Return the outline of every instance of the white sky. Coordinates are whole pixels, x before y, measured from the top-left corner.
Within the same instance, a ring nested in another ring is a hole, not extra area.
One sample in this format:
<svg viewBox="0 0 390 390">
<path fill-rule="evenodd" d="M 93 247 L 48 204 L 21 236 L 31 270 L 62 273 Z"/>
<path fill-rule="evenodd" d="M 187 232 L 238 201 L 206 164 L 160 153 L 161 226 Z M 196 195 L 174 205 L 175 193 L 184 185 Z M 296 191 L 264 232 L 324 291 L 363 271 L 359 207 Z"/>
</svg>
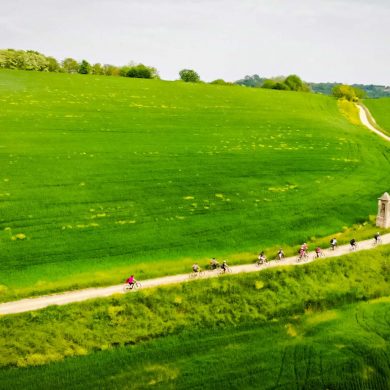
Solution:
<svg viewBox="0 0 390 390">
<path fill-rule="evenodd" d="M 295 73 L 307 81 L 338 81 L 348 83 L 369 83 L 390 85 L 390 0 L 158 0 L 0 0 L 0 48 L 33 49 L 60 59 L 70 56 L 80 60 L 84 58 L 90 61 L 123 65 L 131 61 L 141 62 L 156 67 L 163 79 L 177 79 L 180 68 L 194 68 L 206 82 L 220 77 L 232 81 L 254 73 L 267 77 Z"/>
</svg>

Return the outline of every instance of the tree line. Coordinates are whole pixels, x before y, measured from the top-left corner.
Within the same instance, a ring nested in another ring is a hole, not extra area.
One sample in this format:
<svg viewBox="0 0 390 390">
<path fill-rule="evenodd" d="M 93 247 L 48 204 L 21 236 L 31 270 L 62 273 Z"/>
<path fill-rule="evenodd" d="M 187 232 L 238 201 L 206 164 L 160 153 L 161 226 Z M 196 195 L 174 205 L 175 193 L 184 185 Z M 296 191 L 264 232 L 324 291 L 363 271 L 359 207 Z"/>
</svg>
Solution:
<svg viewBox="0 0 390 390">
<path fill-rule="evenodd" d="M 60 62 L 53 57 L 45 55 L 36 51 L 30 50 L 26 51 L 22 50 L 6 49 L 0 51 L 0 68 L 33 71 L 51 72 L 72 73 L 127 77 L 152 79 L 159 78 L 158 72 L 156 68 L 142 64 L 131 64 L 124 66 L 117 66 L 109 64 L 102 64 L 98 63 L 92 64 L 85 59 L 79 62 L 73 58 L 69 57 Z"/>
<path fill-rule="evenodd" d="M 118 66 L 107 64 L 96 63 L 92 64 L 84 59 L 79 62 L 73 58 L 69 57 L 60 62 L 56 59 L 33 50 L 26 50 L 4 49 L 0 51 L 0 68 L 33 71 L 72 73 L 128 77 L 132 78 L 159 79 L 159 73 L 155 67 L 132 63 L 124 66 Z M 312 92 L 310 84 L 306 83 L 298 76 L 294 74 L 285 77 L 263 78 L 256 74 L 244 78 L 233 83 L 220 79 L 213 80 L 210 84 L 219 85 L 240 85 L 248 87 L 271 89 L 289 91 Z M 344 98 L 348 100 L 355 101 L 361 98 L 365 97 L 365 91 L 358 87 L 341 84 L 332 84 L 332 95 L 338 98 Z M 202 82 L 198 73 L 192 69 L 182 69 L 179 73 L 180 79 L 185 82 L 199 83 Z"/>
</svg>

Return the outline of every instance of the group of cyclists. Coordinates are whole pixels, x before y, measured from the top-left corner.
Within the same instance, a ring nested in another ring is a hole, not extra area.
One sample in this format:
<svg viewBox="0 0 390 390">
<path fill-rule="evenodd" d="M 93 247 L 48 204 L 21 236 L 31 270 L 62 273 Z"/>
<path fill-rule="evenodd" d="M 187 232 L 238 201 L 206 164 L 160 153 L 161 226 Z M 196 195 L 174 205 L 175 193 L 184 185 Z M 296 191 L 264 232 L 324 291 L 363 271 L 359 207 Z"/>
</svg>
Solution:
<svg viewBox="0 0 390 390">
<path fill-rule="evenodd" d="M 220 269 L 221 273 L 225 273 L 230 272 L 230 268 L 227 263 L 227 260 L 224 260 L 221 265 L 215 257 L 214 256 L 210 261 L 209 264 L 209 269 L 213 271 L 214 270 L 216 270 Z M 202 271 L 201 267 L 197 264 L 199 263 L 193 263 L 192 268 L 193 274 L 200 274 Z"/>
<path fill-rule="evenodd" d="M 231 271 L 231 270 L 227 263 L 227 260 L 224 260 L 221 265 L 214 256 L 209 263 L 209 269 L 213 271 L 218 269 L 224 274 Z M 308 245 L 304 242 L 300 247 L 298 251 L 298 261 L 299 261 L 309 258 L 308 249 Z M 129 289 L 140 286 L 139 282 L 135 280 L 134 275 L 131 275 L 126 281 L 126 288 Z M 256 264 L 259 265 L 265 264 L 267 262 L 267 258 L 264 251 L 261 251 L 257 258 Z M 196 276 L 201 274 L 202 270 L 198 263 L 194 263 L 192 266 L 192 275 Z M 325 256 L 321 247 L 317 246 L 314 252 L 314 258 L 319 258 Z M 336 237 L 330 240 L 330 248 L 333 252 L 337 248 L 338 244 Z M 350 241 L 350 250 L 355 251 L 359 245 L 354 237 Z M 286 257 L 282 248 L 280 248 L 277 253 L 276 260 L 281 260 Z M 374 245 L 377 245 L 381 243 L 381 237 L 378 231 L 374 236 Z"/>
</svg>

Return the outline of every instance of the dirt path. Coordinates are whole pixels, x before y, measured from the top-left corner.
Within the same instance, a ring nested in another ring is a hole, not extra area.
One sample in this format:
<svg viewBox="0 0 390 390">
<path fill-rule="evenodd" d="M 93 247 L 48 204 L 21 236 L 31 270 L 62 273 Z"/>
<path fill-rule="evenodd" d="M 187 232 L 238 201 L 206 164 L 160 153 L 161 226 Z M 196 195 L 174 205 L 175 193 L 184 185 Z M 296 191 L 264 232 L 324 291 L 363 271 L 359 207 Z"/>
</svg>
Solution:
<svg viewBox="0 0 390 390">
<path fill-rule="evenodd" d="M 52 305 L 63 305 L 95 298 L 107 297 L 114 294 L 123 293 L 123 284 L 114 286 L 99 288 L 92 288 L 33 298 L 29 298 L 17 301 L 0 304 L 0 315 L 18 313 L 40 309 Z M 284 259 L 281 261 L 273 261 L 259 267 L 254 264 L 239 265 L 231 267 L 232 274 L 255 272 L 265 269 L 279 266 L 294 265 L 299 265 L 314 261 L 314 254 L 310 253 L 309 259 L 301 262 L 297 262 L 297 256 Z M 142 281 L 142 289 L 190 281 L 189 274 L 182 274 L 146 280 Z M 349 245 L 339 246 L 335 251 L 327 250 L 324 251 L 325 257 L 334 257 L 344 255 L 350 253 Z M 368 250 L 374 248 L 373 239 L 359 242 L 357 251 Z M 207 271 L 202 278 L 219 277 L 218 271 Z M 390 244 L 390 234 L 387 234 L 382 237 L 382 244 Z"/>
<path fill-rule="evenodd" d="M 374 118 L 372 116 L 369 111 L 366 107 L 359 104 L 355 104 L 358 108 L 359 112 L 359 116 L 361 121 L 363 125 L 383 138 L 388 141 L 390 141 L 390 137 L 385 134 L 371 124 L 372 123 L 376 123 Z M 371 123 L 370 121 L 371 118 Z"/>
</svg>

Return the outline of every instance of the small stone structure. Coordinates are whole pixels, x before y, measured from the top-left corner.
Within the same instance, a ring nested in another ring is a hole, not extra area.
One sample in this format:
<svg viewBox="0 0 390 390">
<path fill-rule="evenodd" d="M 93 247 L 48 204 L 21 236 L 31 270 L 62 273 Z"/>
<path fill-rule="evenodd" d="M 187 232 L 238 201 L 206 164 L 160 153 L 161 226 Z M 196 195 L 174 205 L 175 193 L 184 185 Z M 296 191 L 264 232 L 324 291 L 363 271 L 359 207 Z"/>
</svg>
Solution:
<svg viewBox="0 0 390 390">
<path fill-rule="evenodd" d="M 390 226 L 390 196 L 386 191 L 378 200 L 378 213 L 376 221 L 376 226 L 383 228 L 389 228 Z"/>
</svg>

